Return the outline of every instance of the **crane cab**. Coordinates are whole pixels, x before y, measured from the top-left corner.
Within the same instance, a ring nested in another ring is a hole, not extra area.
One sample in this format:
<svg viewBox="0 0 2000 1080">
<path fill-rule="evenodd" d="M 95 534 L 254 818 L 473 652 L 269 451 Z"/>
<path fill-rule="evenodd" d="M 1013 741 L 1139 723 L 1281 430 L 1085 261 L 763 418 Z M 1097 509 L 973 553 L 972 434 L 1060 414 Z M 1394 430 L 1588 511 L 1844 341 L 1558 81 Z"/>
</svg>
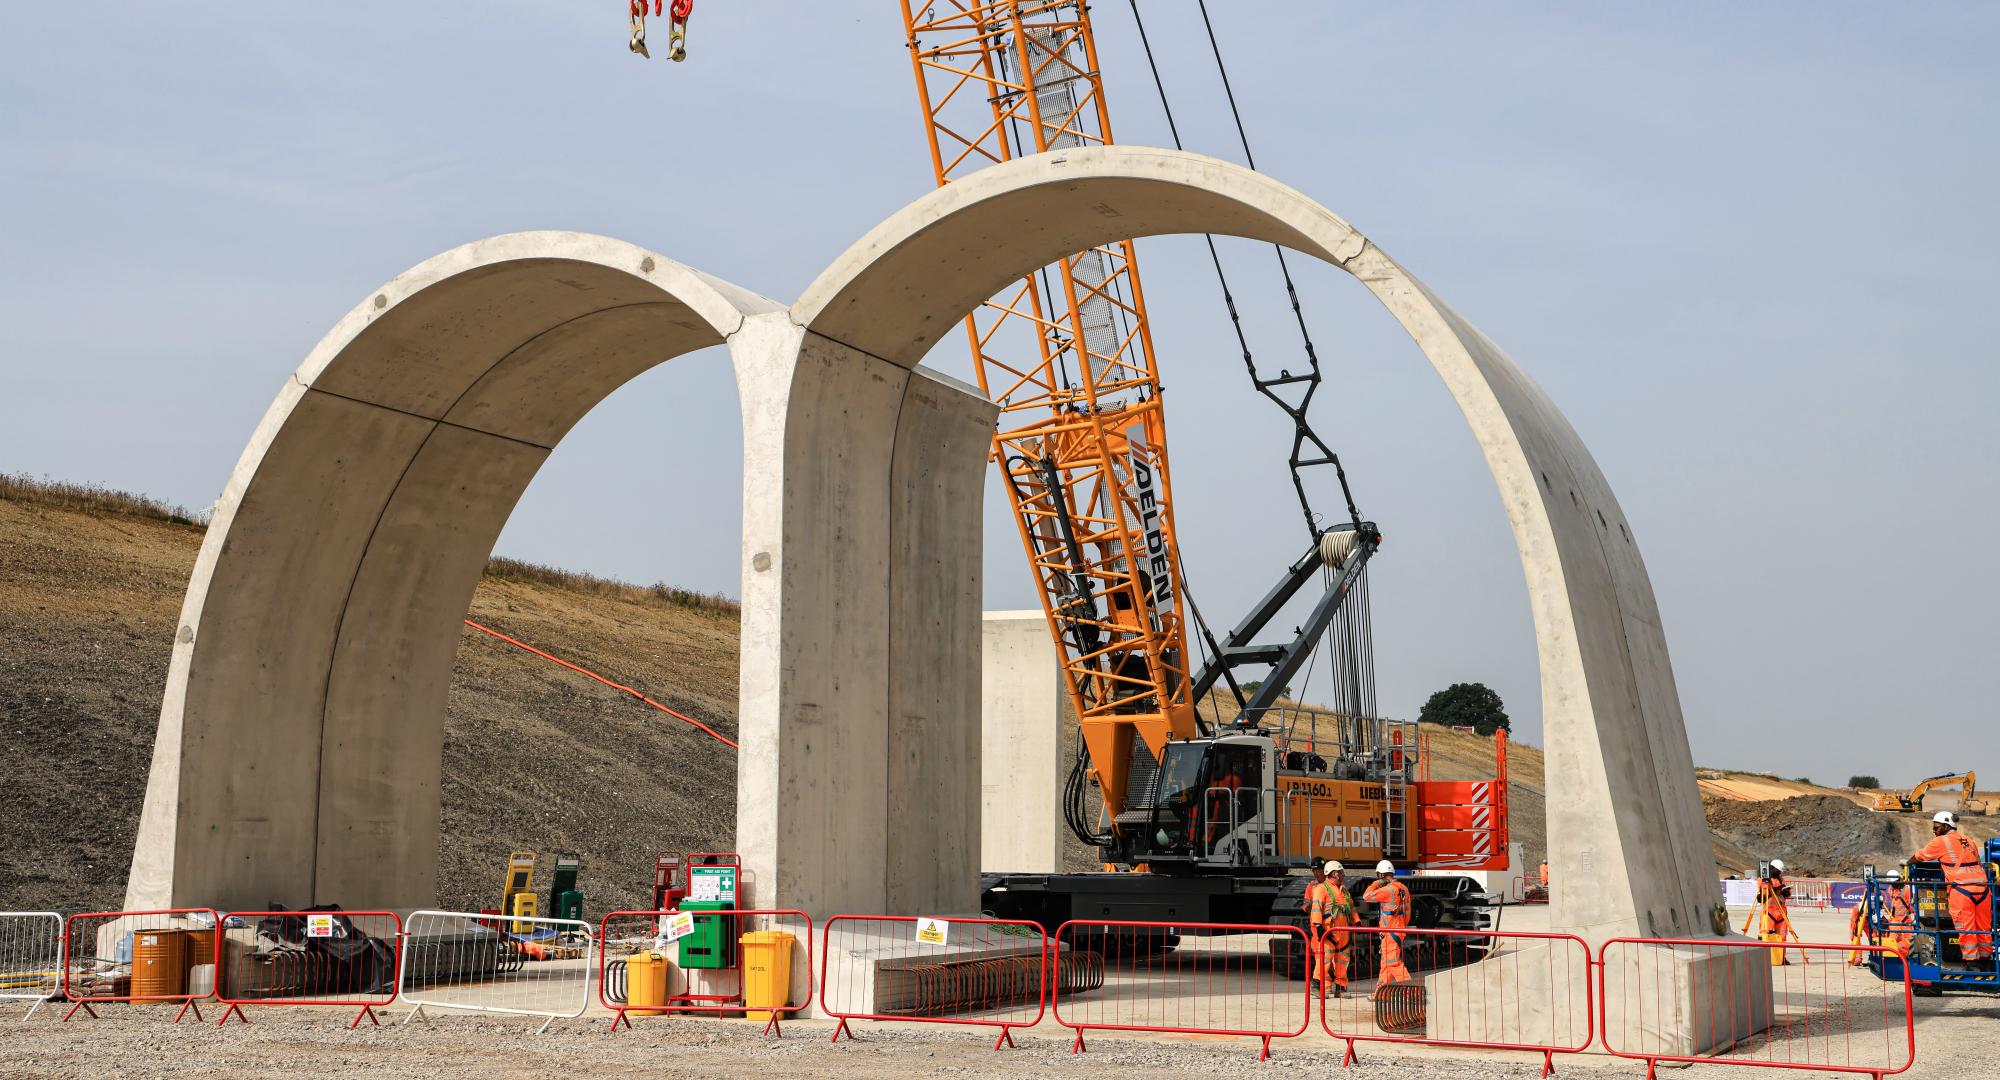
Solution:
<svg viewBox="0 0 2000 1080">
<path fill-rule="evenodd" d="M 1414 761 L 1414 750 L 1328 756 L 1306 748 L 1293 748 L 1265 729 L 1250 728 L 1166 744 L 1148 805 L 1132 807 L 1116 819 L 1116 834 L 1128 847 L 1121 857 L 1165 873 L 1229 870 L 1280 873 L 1328 859 L 1369 861 L 1411 857 L 1403 841 L 1408 810 L 1407 776 Z"/>
</svg>

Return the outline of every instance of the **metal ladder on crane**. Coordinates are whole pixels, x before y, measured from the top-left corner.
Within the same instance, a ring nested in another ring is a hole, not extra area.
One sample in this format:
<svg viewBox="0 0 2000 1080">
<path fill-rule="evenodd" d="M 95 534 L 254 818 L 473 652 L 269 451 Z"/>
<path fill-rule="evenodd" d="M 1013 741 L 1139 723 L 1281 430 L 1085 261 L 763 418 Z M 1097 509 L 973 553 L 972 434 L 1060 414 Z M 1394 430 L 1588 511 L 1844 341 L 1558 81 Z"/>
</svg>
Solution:
<svg viewBox="0 0 2000 1080">
<path fill-rule="evenodd" d="M 1387 765 L 1384 782 L 1385 803 L 1384 814 L 1384 853 L 1387 858 L 1407 858 L 1407 837 L 1406 808 L 1407 778 L 1413 748 L 1404 743 L 1404 731 L 1400 725 L 1388 724 Z"/>
</svg>

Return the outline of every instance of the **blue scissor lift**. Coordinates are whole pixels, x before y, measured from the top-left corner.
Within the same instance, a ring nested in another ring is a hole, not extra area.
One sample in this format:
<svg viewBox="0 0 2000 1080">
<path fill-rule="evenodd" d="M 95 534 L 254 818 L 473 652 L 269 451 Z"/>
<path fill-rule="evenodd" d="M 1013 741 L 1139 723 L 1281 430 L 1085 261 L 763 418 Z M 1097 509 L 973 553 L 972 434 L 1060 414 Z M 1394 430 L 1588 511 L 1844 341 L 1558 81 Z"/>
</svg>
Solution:
<svg viewBox="0 0 2000 1080">
<path fill-rule="evenodd" d="M 1912 864 L 1900 883 L 1908 891 L 1917 915 L 1914 930 L 1889 927 L 1888 898 L 1890 883 L 1879 880 L 1872 867 L 1865 876 L 1866 917 L 1877 942 L 1889 940 L 1891 934 L 1909 933 L 1912 939 L 1907 963 L 1893 951 L 1872 956 L 1868 967 L 1885 980 L 1908 980 L 1918 993 L 1940 993 L 1947 990 L 2000 992 L 2000 929 L 1986 935 L 1997 948 L 1977 965 L 1965 962 L 1958 944 L 1959 934 L 1950 917 L 1947 895 L 1949 888 L 1936 864 Z M 1985 861 L 1989 868 L 1988 904 L 1992 906 L 1996 924 L 2000 924 L 2000 885 L 1992 884 L 1993 867 L 2000 862 L 2000 838 L 1985 843 Z"/>
</svg>

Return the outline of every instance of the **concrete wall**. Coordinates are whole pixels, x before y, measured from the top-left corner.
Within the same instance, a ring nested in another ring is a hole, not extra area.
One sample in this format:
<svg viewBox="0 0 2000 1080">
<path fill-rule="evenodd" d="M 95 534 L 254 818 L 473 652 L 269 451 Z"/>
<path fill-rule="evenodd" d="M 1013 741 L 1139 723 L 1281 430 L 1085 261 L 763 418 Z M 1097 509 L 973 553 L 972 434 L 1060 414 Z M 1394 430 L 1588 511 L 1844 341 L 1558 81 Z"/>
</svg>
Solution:
<svg viewBox="0 0 2000 1080">
<path fill-rule="evenodd" d="M 1340 266 L 1367 287 L 1409 333 L 1450 391 L 1482 449 L 1515 535 L 1533 608 L 1541 666 L 1548 768 L 1570 781 L 1549 794 L 1551 872 L 1562 881 L 1592 881 L 1592 889 L 1565 889 L 1551 911 L 1554 924 L 1593 935 L 1706 933 L 1714 927 L 1713 862 L 1658 610 L 1632 531 L 1599 468 L 1554 403 L 1501 349 L 1340 217 L 1285 185 L 1229 163 L 1178 152 L 1134 147 L 1100 147 L 1038 155 L 988 169 L 924 196 L 855 243 L 793 304 L 794 321 L 869 355 L 912 366 L 974 305 L 1020 276 L 1076 250 L 1126 237 L 1205 231 L 1274 242 Z"/>
<path fill-rule="evenodd" d="M 980 870 L 992 872 L 1050 873 L 1061 869 L 1065 826 L 1061 815 L 1062 785 L 1070 764 L 1062 755 L 1065 694 L 1058 657 L 1050 637 L 1046 615 L 1040 610 L 988 612 L 983 617 L 981 657 L 981 823 Z"/>
</svg>

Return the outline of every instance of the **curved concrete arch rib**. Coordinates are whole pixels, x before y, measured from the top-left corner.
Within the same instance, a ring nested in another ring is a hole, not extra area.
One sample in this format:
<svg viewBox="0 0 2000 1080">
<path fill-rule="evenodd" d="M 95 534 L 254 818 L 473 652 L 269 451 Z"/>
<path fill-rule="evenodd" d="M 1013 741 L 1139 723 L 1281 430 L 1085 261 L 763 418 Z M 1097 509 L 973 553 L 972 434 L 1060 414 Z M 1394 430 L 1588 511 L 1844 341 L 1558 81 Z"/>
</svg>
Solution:
<svg viewBox="0 0 2000 1080">
<path fill-rule="evenodd" d="M 793 320 L 811 333 L 900 366 L 913 366 L 966 312 L 1022 275 L 1090 245 L 1165 233 L 1213 232 L 1273 242 L 1338 265 L 1359 279 L 1407 330 L 1446 384 L 1482 448 L 1512 524 L 1529 589 L 1538 638 L 1549 775 L 1565 779 L 1549 791 L 1551 870 L 1579 887 L 1557 891 L 1553 923 L 1594 933 L 1706 933 L 1715 904 L 1712 859 L 1666 645 L 1648 575 L 1611 489 L 1573 428 L 1543 391 L 1498 347 L 1341 218 L 1286 185 L 1229 163 L 1175 151 L 1107 146 L 1026 158 L 983 171 L 919 199 L 855 243 L 793 306 Z"/>
<path fill-rule="evenodd" d="M 594 404 L 643 371 L 686 352 L 724 343 L 749 318 L 783 312 L 779 304 L 629 244 L 591 235 L 543 232 L 494 237 L 443 253 L 396 277 L 340 319 L 284 386 L 230 476 L 197 559 L 178 628 L 127 897 L 133 907 L 334 899 L 347 904 L 434 902 L 443 713 L 461 621 L 498 532 L 551 448 Z"/>
</svg>

